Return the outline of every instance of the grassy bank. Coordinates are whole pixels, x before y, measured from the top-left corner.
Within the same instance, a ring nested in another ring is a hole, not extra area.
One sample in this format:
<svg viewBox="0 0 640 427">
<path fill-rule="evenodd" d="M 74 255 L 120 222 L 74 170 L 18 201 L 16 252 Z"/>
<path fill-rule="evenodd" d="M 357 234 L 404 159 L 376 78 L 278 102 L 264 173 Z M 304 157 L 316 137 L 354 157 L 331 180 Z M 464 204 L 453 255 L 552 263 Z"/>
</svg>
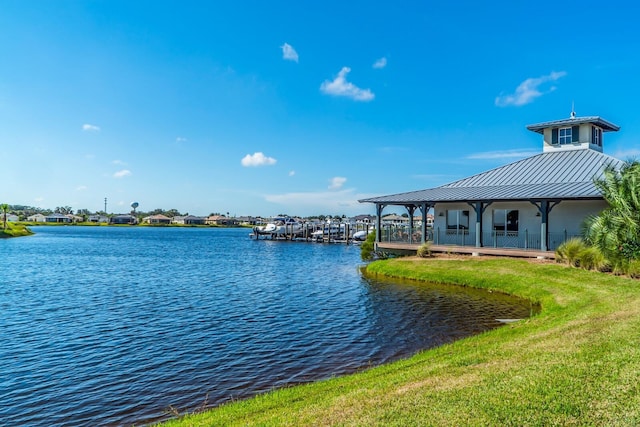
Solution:
<svg viewBox="0 0 640 427">
<path fill-rule="evenodd" d="M 7 222 L 7 229 L 2 229 L 3 224 L 0 224 L 0 238 L 27 236 L 33 234 L 24 224 L 18 224 Z"/>
<path fill-rule="evenodd" d="M 168 422 L 173 426 L 254 425 L 606 425 L 639 425 L 640 419 L 640 281 L 551 264 L 536 263 L 524 260 L 467 258 L 451 260 L 394 259 L 370 264 L 366 274 L 396 276 L 479 287 L 520 296 L 542 304 L 541 312 L 535 317 L 419 354 L 409 359 L 373 369 L 354 375 L 276 391 L 247 400 L 223 406 L 209 412 L 189 416 Z"/>
</svg>

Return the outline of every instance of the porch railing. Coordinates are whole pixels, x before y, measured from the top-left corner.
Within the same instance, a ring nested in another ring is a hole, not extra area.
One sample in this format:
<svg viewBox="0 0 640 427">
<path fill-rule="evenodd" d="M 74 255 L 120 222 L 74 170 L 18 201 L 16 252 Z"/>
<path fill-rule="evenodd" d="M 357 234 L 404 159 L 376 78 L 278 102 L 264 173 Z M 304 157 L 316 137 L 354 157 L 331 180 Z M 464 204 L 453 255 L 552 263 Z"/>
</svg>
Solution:
<svg viewBox="0 0 640 427">
<path fill-rule="evenodd" d="M 482 246 L 486 247 L 541 250 L 541 233 L 525 230 L 519 231 L 490 231 L 482 233 Z M 476 246 L 476 233 L 467 229 L 454 230 L 438 228 L 434 229 L 428 228 L 426 240 L 438 245 Z M 381 233 L 381 242 L 402 243 L 411 243 L 418 244 L 422 242 L 421 229 L 413 230 L 409 233 L 408 227 L 396 226 L 383 226 Z M 547 248 L 552 251 L 569 238 L 582 237 L 578 234 L 570 233 L 565 230 L 561 232 L 548 232 Z"/>
</svg>

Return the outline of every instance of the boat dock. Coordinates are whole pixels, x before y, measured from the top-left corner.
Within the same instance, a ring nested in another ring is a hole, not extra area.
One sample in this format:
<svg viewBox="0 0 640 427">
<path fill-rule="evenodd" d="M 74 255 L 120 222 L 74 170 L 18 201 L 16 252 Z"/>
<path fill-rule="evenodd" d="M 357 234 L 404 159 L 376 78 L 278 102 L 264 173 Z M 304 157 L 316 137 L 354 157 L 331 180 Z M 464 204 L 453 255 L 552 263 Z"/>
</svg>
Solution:
<svg viewBox="0 0 640 427">
<path fill-rule="evenodd" d="M 359 243 L 365 239 L 369 229 L 367 224 L 334 223 L 328 224 L 305 223 L 303 224 L 285 224 L 276 232 L 261 232 L 258 227 L 254 227 L 253 231 L 250 235 L 250 239 L 260 240 L 299 241 L 321 243 L 335 243 L 344 244 Z"/>
</svg>

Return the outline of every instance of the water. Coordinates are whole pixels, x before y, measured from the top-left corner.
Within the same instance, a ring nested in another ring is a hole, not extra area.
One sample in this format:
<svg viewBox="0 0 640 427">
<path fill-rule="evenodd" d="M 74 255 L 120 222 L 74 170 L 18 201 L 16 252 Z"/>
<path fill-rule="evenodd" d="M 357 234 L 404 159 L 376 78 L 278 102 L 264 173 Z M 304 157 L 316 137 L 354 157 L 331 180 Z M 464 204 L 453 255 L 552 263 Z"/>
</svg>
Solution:
<svg viewBox="0 0 640 427">
<path fill-rule="evenodd" d="M 341 375 L 411 355 L 415 352 L 498 326 L 497 318 L 520 318 L 529 315 L 529 305 L 503 296 L 471 290 L 403 282 L 381 282 L 363 279 L 359 273 L 359 246 L 349 246 L 249 240 L 247 229 L 72 227 L 37 227 L 35 236 L 0 241 L 0 424 L 40 426 L 138 425 L 168 418 L 169 407 L 182 412 L 253 395 L 276 387 Z"/>
</svg>

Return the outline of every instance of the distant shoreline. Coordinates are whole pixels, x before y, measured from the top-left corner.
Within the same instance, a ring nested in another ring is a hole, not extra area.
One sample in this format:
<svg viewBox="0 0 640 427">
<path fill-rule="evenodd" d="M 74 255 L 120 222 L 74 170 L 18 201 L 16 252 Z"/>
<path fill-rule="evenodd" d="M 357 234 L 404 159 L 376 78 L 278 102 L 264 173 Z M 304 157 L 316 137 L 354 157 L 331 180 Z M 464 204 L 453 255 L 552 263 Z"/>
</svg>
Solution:
<svg viewBox="0 0 640 427">
<path fill-rule="evenodd" d="M 26 224 L 19 223 L 15 223 L 7 222 L 7 229 L 0 229 L 0 238 L 4 238 L 23 237 L 28 236 L 34 234 L 27 226 Z"/>
<path fill-rule="evenodd" d="M 103 227 L 143 227 L 166 228 L 176 228 L 174 227 L 183 228 L 251 228 L 254 226 L 238 225 L 231 225 L 227 226 L 214 224 L 210 225 L 188 224 L 113 224 L 103 223 L 85 222 L 65 223 L 43 222 L 18 222 L 17 224 L 29 227 L 50 226 L 58 226 Z"/>
</svg>

